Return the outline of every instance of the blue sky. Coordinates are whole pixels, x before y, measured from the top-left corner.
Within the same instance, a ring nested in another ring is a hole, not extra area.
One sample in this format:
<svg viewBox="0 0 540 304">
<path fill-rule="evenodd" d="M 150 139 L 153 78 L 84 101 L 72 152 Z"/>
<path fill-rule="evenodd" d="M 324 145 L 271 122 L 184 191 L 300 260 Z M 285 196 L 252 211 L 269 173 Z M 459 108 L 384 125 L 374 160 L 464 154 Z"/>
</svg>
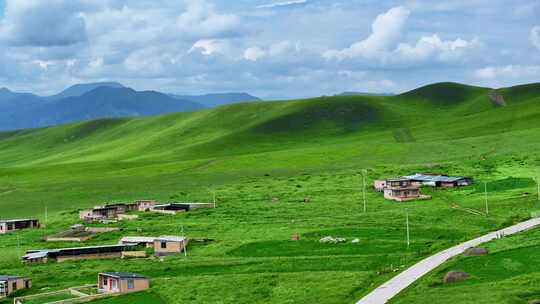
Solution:
<svg viewBox="0 0 540 304">
<path fill-rule="evenodd" d="M 49 95 L 73 83 L 115 80 L 140 90 L 152 89 L 174 93 L 192 93 L 244 91 L 266 98 L 302 97 L 335 94 L 344 91 L 401 92 L 426 84 L 441 81 L 453 81 L 493 87 L 540 81 L 540 2 L 536 0 L 454 0 L 448 1 L 414 0 L 399 1 L 353 0 L 191 0 L 176 1 L 154 0 L 0 0 L 0 87 Z"/>
</svg>

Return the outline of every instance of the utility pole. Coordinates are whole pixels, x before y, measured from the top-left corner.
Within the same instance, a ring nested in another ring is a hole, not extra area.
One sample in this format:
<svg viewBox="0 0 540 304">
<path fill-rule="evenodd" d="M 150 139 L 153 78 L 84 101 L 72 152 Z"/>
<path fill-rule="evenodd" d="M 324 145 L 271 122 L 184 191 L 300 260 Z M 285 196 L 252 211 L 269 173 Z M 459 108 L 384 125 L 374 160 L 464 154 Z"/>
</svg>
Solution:
<svg viewBox="0 0 540 304">
<path fill-rule="evenodd" d="M 407 248 L 411 247 L 410 246 L 410 237 L 409 220 L 409 213 L 407 208 L 406 210 L 406 226 L 407 242 Z"/>
<path fill-rule="evenodd" d="M 485 194 L 485 204 L 486 216 L 490 215 L 489 214 L 488 197 L 487 186 L 487 182 L 484 182 Z"/>
<path fill-rule="evenodd" d="M 363 210 L 365 214 L 367 212 L 366 195 L 366 178 L 367 170 L 364 170 L 362 175 L 363 179 Z"/>
<path fill-rule="evenodd" d="M 540 201 L 540 174 L 537 178 L 537 187 L 538 201 Z"/>
<path fill-rule="evenodd" d="M 187 257 L 187 249 L 186 236 L 184 234 L 184 227 L 185 226 L 181 225 L 181 233 L 183 238 L 182 242 L 183 248 L 184 256 Z"/>
</svg>

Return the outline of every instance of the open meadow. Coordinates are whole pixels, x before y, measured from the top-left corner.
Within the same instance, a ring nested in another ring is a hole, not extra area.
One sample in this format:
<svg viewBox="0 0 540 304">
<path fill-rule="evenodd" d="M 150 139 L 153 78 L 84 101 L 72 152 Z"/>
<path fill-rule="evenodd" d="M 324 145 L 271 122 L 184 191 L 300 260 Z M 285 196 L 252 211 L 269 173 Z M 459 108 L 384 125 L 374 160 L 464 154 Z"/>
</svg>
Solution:
<svg viewBox="0 0 540 304">
<path fill-rule="evenodd" d="M 152 279 L 152 291 L 98 301 L 104 303 L 352 303 L 406 267 L 431 254 L 496 229 L 530 218 L 532 213 L 540 211 L 536 180 L 540 172 L 540 83 L 498 90 L 507 106 L 498 105 L 489 98 L 490 89 L 443 82 L 396 96 L 366 97 L 323 97 L 309 100 L 243 103 L 196 112 L 132 119 L 107 119 L 47 128 L 0 133 L 0 218 L 35 217 L 47 226 L 0 236 L 0 272 L 33 278 L 33 288 L 21 294 L 26 295 L 94 283 L 99 271 L 125 271 L 141 273 Z M 110 224 L 122 230 L 99 235 L 83 244 L 115 244 L 122 236 L 187 234 L 192 239 L 186 257 L 82 261 L 33 265 L 22 265 L 20 258 L 26 250 L 77 246 L 81 243 L 44 242 L 43 238 L 79 223 L 78 210 L 106 202 L 146 199 L 211 202 L 215 192 L 218 207 L 174 215 L 139 212 L 139 219 Z M 540 266 L 534 266 L 534 252 L 540 245 L 537 230 L 489 244 L 493 256 L 455 259 L 396 298 L 394 303 L 480 303 L 476 290 L 500 296 L 501 302 L 524 303 L 540 291 L 532 282 L 540 281 Z M 417 173 L 432 172 L 474 177 L 475 185 L 453 189 L 422 189 L 434 199 L 399 203 L 386 200 L 372 188 L 373 180 Z M 455 267 L 472 272 L 472 281 L 445 287 L 439 282 L 444 270 Z M 346 238 L 346 243 L 324 244 L 318 241 L 327 236 Z M 488 186 L 489 215 L 485 214 L 484 181 Z M 406 213 L 410 222 L 410 247 L 406 241 Z M 504 286 L 520 286 L 520 292 L 509 292 Z M 366 178 L 364 206 L 362 178 Z M 290 239 L 295 233 L 301 237 L 297 242 Z"/>
</svg>

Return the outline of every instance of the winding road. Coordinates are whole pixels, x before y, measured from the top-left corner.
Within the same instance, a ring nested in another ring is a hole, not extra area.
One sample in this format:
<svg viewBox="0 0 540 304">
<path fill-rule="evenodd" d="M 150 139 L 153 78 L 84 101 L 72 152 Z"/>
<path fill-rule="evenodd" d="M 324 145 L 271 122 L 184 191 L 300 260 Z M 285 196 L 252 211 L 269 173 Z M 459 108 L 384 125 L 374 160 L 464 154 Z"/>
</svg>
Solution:
<svg viewBox="0 0 540 304">
<path fill-rule="evenodd" d="M 440 252 L 425 259 L 412 266 L 377 288 L 357 302 L 357 304 L 381 304 L 386 303 L 395 296 L 415 282 L 417 280 L 431 271 L 449 259 L 461 254 L 469 248 L 478 246 L 485 243 L 503 236 L 512 235 L 518 233 L 540 226 L 540 218 L 535 218 L 503 229 L 499 230 L 460 244 Z"/>
</svg>

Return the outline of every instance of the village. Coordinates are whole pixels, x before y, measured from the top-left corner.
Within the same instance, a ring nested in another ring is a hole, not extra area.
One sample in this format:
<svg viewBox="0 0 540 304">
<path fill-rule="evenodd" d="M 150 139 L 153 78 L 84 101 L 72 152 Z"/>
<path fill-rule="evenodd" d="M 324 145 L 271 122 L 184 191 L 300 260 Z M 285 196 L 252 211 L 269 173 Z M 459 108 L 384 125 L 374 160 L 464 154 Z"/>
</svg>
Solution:
<svg viewBox="0 0 540 304">
<path fill-rule="evenodd" d="M 182 235 L 159 235 L 155 236 L 124 236 L 115 244 L 34 250 L 27 250 L 25 255 L 21 256 L 21 261 L 26 264 L 45 264 L 51 262 L 61 263 L 66 261 L 121 258 L 146 258 L 150 254 L 157 258 L 163 258 L 169 256 L 182 254 L 187 255 L 187 249 L 190 239 Z M 79 220 L 83 223 L 72 225 L 68 230 L 43 238 L 48 242 L 86 242 L 98 234 L 119 231 L 117 227 L 91 227 L 86 225 L 98 223 L 105 225 L 125 220 L 134 221 L 139 217 L 133 212 L 145 212 L 169 215 L 193 211 L 198 209 L 215 208 L 216 203 L 198 203 L 194 202 L 170 203 L 160 203 L 154 200 L 138 200 L 133 202 L 105 204 L 79 211 Z M 78 287 L 73 287 L 69 289 L 14 298 L 14 304 L 21 304 L 36 298 L 65 293 L 70 294 L 72 298 L 61 303 L 78 303 L 95 300 L 104 297 L 145 290 L 150 287 L 150 280 L 142 275 L 133 273 L 117 271 L 118 272 L 106 272 L 97 274 L 97 284 Z M 0 300 L 20 291 L 32 288 L 32 279 L 15 275 L 8 275 L 0 274 Z M 15 233 L 20 230 L 42 228 L 39 219 L 10 219 L 0 221 L 0 234 Z M 95 292 L 87 293 L 83 291 L 91 287 Z"/>
<path fill-rule="evenodd" d="M 187 255 L 190 238 L 184 235 L 128 235 L 120 238 L 117 243 L 113 244 L 47 249 L 30 249 L 21 257 L 21 261 L 28 265 L 54 262 L 59 263 L 79 260 L 141 258 L 146 258 L 150 255 L 160 259 L 173 255 Z M 155 200 L 137 200 L 133 202 L 117 202 L 95 206 L 92 208 L 79 211 L 79 224 L 73 225 L 66 230 L 43 238 L 48 242 L 85 242 L 100 234 L 119 231 L 118 227 L 95 227 L 87 226 L 96 223 L 106 225 L 122 221 L 133 221 L 138 219 L 138 212 L 172 215 L 210 208 L 216 208 L 215 198 L 213 203 L 185 202 L 161 203 Z M 374 181 L 373 187 L 376 192 L 383 193 L 384 199 L 400 202 L 431 199 L 432 196 L 421 194 L 421 187 L 452 188 L 472 185 L 473 181 L 471 177 L 418 173 L 413 175 Z M 80 303 L 108 296 L 140 291 L 150 288 L 150 280 L 141 274 L 125 272 L 118 269 L 113 272 L 102 272 L 97 274 L 97 283 L 51 293 L 68 293 Z M 0 299 L 10 296 L 18 291 L 32 288 L 32 279 L 20 276 L 0 274 Z M 38 219 L 12 219 L 8 220 L 0 220 L 0 234 L 12 233 L 24 229 L 39 229 L 41 225 Z M 14 304 L 22 304 L 30 299 L 51 294 L 50 292 L 14 298 Z M 323 238 L 320 243 L 340 243 L 333 239 L 329 241 Z M 88 294 L 83 291 L 90 287 L 96 291 Z M 297 241 L 301 238 L 295 234 L 290 240 Z M 74 303 L 67 300 L 63 304 Z"/>
</svg>

